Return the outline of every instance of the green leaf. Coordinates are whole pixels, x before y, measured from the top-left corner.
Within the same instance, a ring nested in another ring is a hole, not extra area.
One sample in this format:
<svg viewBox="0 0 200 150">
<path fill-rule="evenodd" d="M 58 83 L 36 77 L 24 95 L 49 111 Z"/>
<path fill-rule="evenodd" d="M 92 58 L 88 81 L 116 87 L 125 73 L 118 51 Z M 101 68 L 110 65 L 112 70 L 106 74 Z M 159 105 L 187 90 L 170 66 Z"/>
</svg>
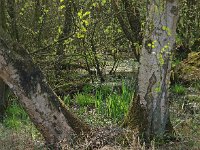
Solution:
<svg viewBox="0 0 200 150">
<path fill-rule="evenodd" d="M 102 0 L 101 3 L 103 5 L 105 5 L 106 1 L 107 0 Z"/>
<path fill-rule="evenodd" d="M 89 24 L 90 23 L 86 20 L 82 20 L 82 21 L 87 27 Z"/>
<path fill-rule="evenodd" d="M 59 10 L 61 10 L 65 8 L 65 5 L 61 5 L 59 8 Z"/>
<path fill-rule="evenodd" d="M 95 7 L 99 4 L 96 2 L 95 2 L 91 5 Z"/>
<path fill-rule="evenodd" d="M 121 29 L 117 29 L 118 34 L 119 33 L 122 33 L 122 30 Z"/>
<path fill-rule="evenodd" d="M 148 47 L 151 47 L 153 45 L 150 43 L 148 43 Z"/>
<path fill-rule="evenodd" d="M 81 30 L 82 32 L 86 32 L 88 30 L 83 26 L 82 25 Z"/>
<path fill-rule="evenodd" d="M 84 34 L 78 33 L 77 32 L 77 36 L 80 40 L 80 38 L 84 38 L 85 37 Z"/>
<path fill-rule="evenodd" d="M 61 26 L 59 26 L 58 29 L 58 33 L 61 34 L 62 32 Z"/>
<path fill-rule="evenodd" d="M 83 14 L 82 9 L 78 12 L 78 16 L 81 20 L 83 16 L 82 12 Z"/>
<path fill-rule="evenodd" d="M 92 12 L 88 11 L 84 13 L 83 16 L 84 17 L 90 15 L 90 13 Z"/>
<path fill-rule="evenodd" d="M 162 26 L 162 30 L 165 30 L 163 31 L 167 30 L 167 27 L 166 26 Z"/>
</svg>

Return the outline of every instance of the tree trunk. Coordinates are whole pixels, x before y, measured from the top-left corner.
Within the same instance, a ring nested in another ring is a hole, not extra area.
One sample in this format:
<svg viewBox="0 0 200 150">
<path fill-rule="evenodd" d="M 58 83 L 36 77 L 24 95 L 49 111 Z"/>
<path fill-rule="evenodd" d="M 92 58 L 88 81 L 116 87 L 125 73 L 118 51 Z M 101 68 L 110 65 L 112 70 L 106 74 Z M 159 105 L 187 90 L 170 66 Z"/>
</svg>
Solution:
<svg viewBox="0 0 200 150">
<path fill-rule="evenodd" d="M 58 41 L 59 40 L 69 36 L 72 32 L 73 28 L 73 1 L 71 1 L 65 0 L 62 5 L 66 6 L 65 7 L 64 17 L 64 21 L 63 26 L 62 33 L 58 33 L 60 34 L 59 37 Z M 64 51 L 65 47 L 64 42 L 63 40 L 58 42 L 57 49 L 56 53 L 57 57 L 55 64 L 55 73 L 57 78 L 58 78 L 60 73 L 63 68 L 62 63 L 61 63 L 63 60 L 65 55 L 63 55 L 63 54 L 65 50 Z"/>
<path fill-rule="evenodd" d="M 5 112 L 8 105 L 8 99 L 7 101 L 8 93 L 8 89 L 7 85 L 3 82 L 4 81 L 0 79 L 0 120 L 2 123 L 4 116 Z M 5 0 L 1 0 L 0 3 L 0 11 L 1 9 L 0 16 L 0 27 L 1 27 L 5 30 L 7 29 L 6 20 L 5 2 Z"/>
<path fill-rule="evenodd" d="M 11 24 L 10 31 L 11 29 L 10 33 L 11 37 L 16 40 L 19 41 L 19 37 L 17 23 L 16 12 L 16 8 L 15 4 L 16 6 L 15 0 L 9 0 L 7 1 L 8 9 L 8 14 L 11 20 L 9 21 L 11 21 L 10 26 Z"/>
<path fill-rule="evenodd" d="M 97 52 L 96 47 L 94 41 L 94 37 L 96 30 L 96 24 L 94 24 L 94 28 L 91 35 L 91 41 L 90 39 L 92 53 L 94 58 L 94 63 L 96 70 L 97 74 L 97 78 L 98 76 L 100 78 L 100 82 L 102 83 L 105 82 L 105 79 L 104 79 L 100 64 L 99 60 L 97 56 Z"/>
<path fill-rule="evenodd" d="M 0 14 L 0 26 L 4 29 L 6 29 L 6 17 L 5 4 L 5 0 L 1 0 L 0 3 L 0 11 L 1 9 Z"/>
<path fill-rule="evenodd" d="M 46 142 L 54 148 L 58 146 L 58 143 L 63 144 L 69 143 L 73 132 L 79 133 L 83 132 L 87 132 L 91 129 L 71 113 L 62 102 L 51 89 L 38 66 L 35 65 L 30 57 L 26 51 L 16 43 L 11 46 L 6 43 L 11 43 L 10 38 L 0 29 L 0 76 L 3 80 L 10 88 L 19 98 L 21 103 L 29 115 L 30 118 L 37 128 L 45 138 Z"/>
<path fill-rule="evenodd" d="M 169 111 L 168 90 L 170 82 L 171 56 L 172 49 L 174 48 L 176 29 L 176 25 L 178 17 L 178 0 L 165 0 L 167 1 L 152 0 L 148 5 L 148 16 L 146 22 L 148 22 L 145 35 L 143 42 L 143 46 L 140 59 L 138 78 L 138 82 L 135 95 L 133 100 L 131 103 L 129 111 L 122 126 L 128 126 L 133 129 L 136 129 L 142 135 L 146 142 L 150 142 L 154 138 L 158 137 L 163 139 L 166 132 L 170 132 L 173 130 L 169 120 Z"/>
<path fill-rule="evenodd" d="M 3 122 L 5 112 L 8 105 L 8 99 L 7 101 L 8 95 L 8 88 L 6 84 L 4 83 L 2 79 L 0 79 L 0 122 Z"/>
</svg>

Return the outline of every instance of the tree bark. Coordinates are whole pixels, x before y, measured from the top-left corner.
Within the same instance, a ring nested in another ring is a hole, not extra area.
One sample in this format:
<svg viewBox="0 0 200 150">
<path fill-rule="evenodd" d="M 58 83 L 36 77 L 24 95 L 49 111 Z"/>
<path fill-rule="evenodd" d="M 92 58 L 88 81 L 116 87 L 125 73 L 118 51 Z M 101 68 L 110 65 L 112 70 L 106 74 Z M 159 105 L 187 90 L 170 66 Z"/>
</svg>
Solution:
<svg viewBox="0 0 200 150">
<path fill-rule="evenodd" d="M 6 84 L 4 83 L 2 79 L 0 79 L 0 122 L 3 122 L 5 112 L 8 105 L 8 99 L 7 101 L 8 95 L 8 88 Z"/>
<path fill-rule="evenodd" d="M 146 142 L 150 142 L 154 138 L 158 137 L 163 139 L 166 132 L 172 132 L 172 127 L 169 120 L 169 111 L 168 90 L 170 82 L 171 57 L 171 53 L 175 43 L 176 26 L 178 17 L 178 0 L 165 0 L 167 1 L 152 0 L 148 5 L 148 16 L 146 22 L 148 22 L 145 35 L 143 42 L 143 46 L 140 59 L 138 78 L 138 82 L 135 95 L 133 100 L 131 103 L 129 111 L 122 126 L 128 126 L 133 129 L 135 129 L 142 135 Z"/>
<path fill-rule="evenodd" d="M 16 13 L 16 8 L 15 4 L 16 6 L 15 0 L 8 0 L 7 2 L 8 10 L 8 14 L 10 18 L 11 21 L 10 26 L 11 24 L 10 31 L 11 29 L 10 33 L 11 37 L 16 40 L 19 41 L 19 36 L 17 24 Z"/>
<path fill-rule="evenodd" d="M 97 56 L 97 52 L 96 47 L 94 43 L 94 37 L 96 30 L 96 23 L 95 23 L 93 28 L 94 28 L 91 34 L 91 41 L 90 39 L 92 53 L 94 58 L 94 64 L 96 69 L 97 75 L 100 79 L 101 84 L 102 83 L 105 82 L 105 79 L 104 79 L 100 64 L 99 60 Z"/>
<path fill-rule="evenodd" d="M 0 16 L 0 26 L 4 29 L 6 29 L 6 17 L 5 4 L 5 0 L 1 0 L 0 3 L 0 11 L 1 9 Z"/>
<path fill-rule="evenodd" d="M 4 81 L 0 79 L 0 120 L 2 123 L 4 116 L 5 112 L 8 105 L 8 99 L 7 101 L 8 95 L 8 89 L 7 85 L 3 82 Z M 1 27 L 5 30 L 7 29 L 6 20 L 6 15 L 5 4 L 5 0 L 1 0 L 0 3 L 0 11 L 1 9 L 0 16 L 0 27 Z"/>
<path fill-rule="evenodd" d="M 58 143 L 63 144 L 69 144 L 72 137 L 72 133 L 88 132 L 91 129 L 81 121 L 68 110 L 64 104 L 56 95 L 52 90 L 48 84 L 44 76 L 39 67 L 35 65 L 27 52 L 21 47 L 16 43 L 7 45 L 8 43 L 12 43 L 7 35 L 3 30 L 0 30 L 0 77 L 10 88 L 19 98 L 21 103 L 29 115 L 30 118 L 37 128 L 41 133 L 44 137 L 48 145 L 52 146 L 54 148 L 58 148 Z"/>
</svg>

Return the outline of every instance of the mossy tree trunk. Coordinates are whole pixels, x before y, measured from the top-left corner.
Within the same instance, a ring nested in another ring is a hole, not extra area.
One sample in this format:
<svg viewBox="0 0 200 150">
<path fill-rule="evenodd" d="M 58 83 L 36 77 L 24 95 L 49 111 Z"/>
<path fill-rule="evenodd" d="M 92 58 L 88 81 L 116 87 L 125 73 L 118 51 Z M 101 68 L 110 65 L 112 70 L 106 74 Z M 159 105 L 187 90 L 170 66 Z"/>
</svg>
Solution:
<svg viewBox="0 0 200 150">
<path fill-rule="evenodd" d="M 69 144 L 72 134 L 73 133 L 89 132 L 90 128 L 86 124 L 81 121 L 74 115 L 70 112 L 59 98 L 55 94 L 47 83 L 44 76 L 39 67 L 35 65 L 27 52 L 21 47 L 16 43 L 10 44 L 12 43 L 6 33 L 0 28 L 0 77 L 19 98 L 21 103 L 29 115 L 30 118 L 37 128 L 41 133 L 44 137 L 48 145 L 56 148 L 58 143 L 63 144 Z"/>
<path fill-rule="evenodd" d="M 176 26 L 178 17 L 178 0 L 165 0 L 167 1 L 151 0 L 148 5 L 148 16 L 146 20 L 147 23 L 145 36 L 143 42 L 143 47 L 141 51 L 139 67 L 137 86 L 135 96 L 132 102 L 131 102 L 129 111 L 125 120 L 123 126 L 128 126 L 133 129 L 136 129 L 139 133 L 144 138 L 146 142 L 150 142 L 153 139 L 158 137 L 163 139 L 166 132 L 172 132 L 172 127 L 169 118 L 169 109 L 168 90 L 170 82 L 171 60 L 171 53 L 175 43 Z"/>
</svg>

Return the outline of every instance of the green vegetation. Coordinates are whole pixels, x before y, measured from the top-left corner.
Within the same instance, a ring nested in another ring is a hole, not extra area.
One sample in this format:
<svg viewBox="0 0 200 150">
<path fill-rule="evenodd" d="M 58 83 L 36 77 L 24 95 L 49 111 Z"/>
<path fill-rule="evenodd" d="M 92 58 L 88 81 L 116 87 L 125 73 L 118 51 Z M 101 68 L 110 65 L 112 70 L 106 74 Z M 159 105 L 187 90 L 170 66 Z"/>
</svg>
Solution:
<svg viewBox="0 0 200 150">
<path fill-rule="evenodd" d="M 68 96 L 64 96 L 64 102 L 70 107 L 71 111 L 73 111 L 77 114 L 88 123 L 98 127 L 103 126 L 110 126 L 114 124 L 120 125 L 123 118 L 127 111 L 129 103 L 133 95 L 124 81 L 119 89 L 122 89 L 117 92 L 112 90 L 114 87 L 104 86 L 85 86 L 83 92 L 77 93 L 72 99 Z M 175 130 L 176 134 L 180 141 L 178 142 L 173 142 L 158 146 L 152 143 L 152 147 L 157 147 L 159 149 L 166 147 L 170 148 L 177 147 L 177 149 L 200 149 L 199 135 L 200 137 L 199 126 L 199 121 L 200 117 L 199 112 L 200 111 L 199 106 L 195 108 L 196 110 L 194 116 L 189 109 L 193 109 L 194 105 L 199 103 L 200 97 L 191 95 L 187 99 L 190 107 L 183 108 L 183 94 L 191 92 L 189 89 L 180 84 L 175 84 L 171 89 L 171 94 L 176 94 L 176 97 L 172 97 L 171 110 L 171 120 Z M 5 141 L 2 139 L 6 139 L 13 147 L 21 147 L 21 150 L 28 145 L 23 142 L 29 142 L 29 146 L 35 149 L 45 149 L 43 140 L 40 135 L 31 122 L 27 114 L 17 102 L 16 98 L 13 98 L 11 103 L 8 108 L 6 112 L 6 117 L 3 123 L 0 128 L 0 141 Z M 14 137 L 20 141 L 17 143 L 13 142 L 13 139 L 9 136 L 10 134 L 17 137 Z M 133 142 L 134 147 L 144 148 L 144 146 L 139 145 L 135 146 Z M 4 145 L 5 149 L 6 150 L 8 149 L 8 145 Z M 39 142 L 37 144 L 33 143 L 37 141 Z M 198 90 L 195 91 L 198 93 Z"/>
<path fill-rule="evenodd" d="M 26 113 L 18 103 L 17 105 L 17 101 L 13 101 L 11 105 L 10 104 L 6 111 L 6 116 L 7 116 L 4 121 L 4 125 L 9 128 L 18 129 L 19 129 L 24 125 L 22 124 L 26 124 L 28 120 L 28 117 Z"/>
<path fill-rule="evenodd" d="M 71 102 L 72 108 L 74 104 L 75 109 L 77 106 L 78 111 L 80 114 L 84 112 L 85 114 L 89 110 L 91 111 L 95 109 L 95 112 L 103 117 L 108 118 L 112 118 L 112 122 L 114 123 L 122 121 L 123 117 L 127 113 L 129 104 L 133 94 L 132 93 L 125 84 L 123 81 L 121 88 L 121 93 L 117 93 L 116 91 L 112 91 L 112 87 L 107 86 L 103 85 L 99 87 L 86 86 L 82 89 L 84 89 L 82 93 L 79 93 L 74 96 L 73 100 L 65 100 L 65 104 L 70 105 Z"/>
<path fill-rule="evenodd" d="M 32 136 L 34 137 L 38 135 L 39 135 L 38 131 L 36 130 L 34 126 L 31 122 L 26 112 L 18 102 L 17 98 L 13 98 L 10 105 L 9 106 L 6 111 L 6 115 L 4 116 L 6 116 L 3 122 L 3 125 L 5 128 L 12 129 L 19 131 L 23 129 L 24 128 L 29 128 L 29 127 L 34 130 L 31 131 Z"/>
<path fill-rule="evenodd" d="M 79 1 L 57 0 L 50 1 L 46 0 L 29 0 L 25 1 L 19 0 L 15 1 L 1 0 L 0 5 L 0 28 L 4 29 L 11 36 L 13 40 L 20 43 L 28 52 L 35 62 L 43 71 L 48 82 L 57 95 L 61 97 L 66 105 L 81 118 L 94 127 L 98 128 L 110 126 L 120 126 L 128 110 L 130 102 L 134 95 L 135 80 L 137 77 L 137 68 L 136 61 L 138 61 L 147 22 L 145 21 L 148 13 L 146 1 L 126 0 L 95 0 L 97 1 L 83 0 Z M 170 88 L 170 104 L 171 120 L 179 140 L 166 143 L 162 147 L 152 144 L 153 149 L 187 149 L 196 150 L 200 149 L 200 104 L 200 32 L 196 32 L 200 30 L 200 1 L 194 0 L 185 0 L 180 2 L 180 19 L 178 20 L 176 42 L 172 65 L 173 70 L 172 75 L 173 84 Z M 31 149 L 44 149 L 44 140 L 36 129 L 23 108 L 18 102 L 17 97 L 9 97 L 8 104 L 5 108 L 5 114 L 4 119 L 0 125 L 0 150 L 5 150 L 18 149 L 22 150 Z M 162 54 L 157 54 L 161 65 L 164 65 L 164 52 L 169 48 L 167 44 L 162 50 Z M 130 140 L 126 146 L 138 149 L 145 149 L 144 145 L 133 146 L 135 143 Z M 151 50 L 157 48 L 158 41 L 151 41 L 146 44 Z M 160 26 L 168 35 L 172 34 L 167 26 Z M 118 87 L 108 85 L 109 82 L 114 82 Z M 155 89 L 160 93 L 160 87 Z M 0 105 L 5 100 L 0 99 Z M 0 90 L 0 96 L 4 94 Z M 18 46 L 18 44 L 12 46 Z"/>
<path fill-rule="evenodd" d="M 194 82 L 193 81 L 192 86 L 200 91 L 200 82 L 196 81 L 198 82 Z"/>
<path fill-rule="evenodd" d="M 43 139 L 41 135 L 37 130 L 30 120 L 27 114 L 19 103 L 16 97 L 12 97 L 11 101 L 10 99 L 10 104 L 6 111 L 5 118 L 2 124 L 0 124 L 0 146 L 1 144 L 0 150 L 19 149 L 19 150 L 28 149 L 41 150 L 45 148 L 44 145 Z"/>
<path fill-rule="evenodd" d="M 182 85 L 180 84 L 176 84 L 171 87 L 171 92 L 175 94 L 182 95 L 184 95 L 186 91 L 186 88 Z"/>
</svg>

